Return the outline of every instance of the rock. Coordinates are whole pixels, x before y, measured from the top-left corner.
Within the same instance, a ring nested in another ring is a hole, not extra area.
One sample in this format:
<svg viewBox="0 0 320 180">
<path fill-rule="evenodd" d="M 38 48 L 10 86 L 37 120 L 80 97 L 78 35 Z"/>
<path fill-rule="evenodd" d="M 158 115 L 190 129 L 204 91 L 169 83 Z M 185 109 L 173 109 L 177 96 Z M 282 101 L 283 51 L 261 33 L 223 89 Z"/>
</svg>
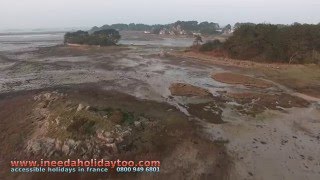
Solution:
<svg viewBox="0 0 320 180">
<path fill-rule="evenodd" d="M 55 139 L 49 138 L 44 138 L 40 139 L 36 139 L 29 141 L 26 149 L 31 152 L 37 155 L 37 154 L 42 153 L 41 155 L 46 157 L 50 157 L 55 151 Z"/>
<path fill-rule="evenodd" d="M 77 148 L 81 141 L 77 141 L 77 143 L 75 140 L 71 139 L 70 138 L 67 142 L 68 145 L 70 149 L 74 149 L 75 150 Z"/>
<path fill-rule="evenodd" d="M 107 138 L 105 139 L 106 143 L 114 143 L 115 139 L 113 138 Z"/>
<path fill-rule="evenodd" d="M 83 104 L 79 104 L 77 108 L 77 112 L 78 112 L 84 109 L 85 108 Z"/>
<path fill-rule="evenodd" d="M 58 139 L 56 139 L 55 144 L 55 149 L 59 151 L 60 151 L 62 146 L 62 142 Z"/>
<path fill-rule="evenodd" d="M 48 107 L 50 102 L 47 100 L 45 101 L 43 101 L 38 104 L 40 108 L 47 108 Z"/>
<path fill-rule="evenodd" d="M 86 143 L 87 150 L 88 148 L 90 150 L 92 148 L 92 144 L 88 141 Z"/>
<path fill-rule="evenodd" d="M 66 155 L 68 155 L 70 150 L 68 145 L 64 144 L 62 147 L 61 151 Z"/>
<path fill-rule="evenodd" d="M 44 99 L 49 100 L 51 99 L 51 93 L 47 93 L 43 94 Z"/>
<path fill-rule="evenodd" d="M 110 143 L 112 144 L 106 144 L 107 147 L 111 148 L 114 153 L 117 153 L 118 151 L 118 149 L 115 143 Z"/>
<path fill-rule="evenodd" d="M 104 139 L 105 138 L 102 132 L 96 132 L 98 138 L 100 139 Z"/>
<path fill-rule="evenodd" d="M 94 159 L 99 157 L 101 153 L 100 149 L 99 148 L 95 148 L 97 149 L 94 149 L 93 153 L 93 157 Z"/>
<path fill-rule="evenodd" d="M 40 142 L 36 141 L 29 141 L 26 149 L 31 152 L 35 154 L 39 154 L 39 153 L 41 150 L 41 146 Z"/>
<path fill-rule="evenodd" d="M 140 116 L 139 119 L 140 122 L 144 122 L 149 121 L 149 119 L 142 116 Z M 172 110 L 172 109 L 171 108 L 171 110 Z"/>
<path fill-rule="evenodd" d="M 77 142 L 72 139 L 69 139 L 65 141 L 61 149 L 61 150 L 65 155 L 69 155 L 70 154 L 74 152 L 71 150 L 75 150 L 80 143 L 80 142 L 77 141 Z"/>
<path fill-rule="evenodd" d="M 134 125 L 137 129 L 141 130 L 142 128 L 142 123 L 139 121 L 134 121 Z"/>
<path fill-rule="evenodd" d="M 62 119 L 58 116 L 55 120 L 56 124 L 59 125 L 60 123 L 60 119 Z"/>
<path fill-rule="evenodd" d="M 141 116 L 141 118 L 140 116 L 138 121 L 141 123 L 141 129 L 143 129 L 143 128 L 148 126 L 149 122 L 151 122 L 150 119 L 146 118 Z"/>
<path fill-rule="evenodd" d="M 112 137 L 112 133 L 108 132 L 104 132 L 104 134 L 103 132 L 104 136 L 108 138 L 108 137 Z"/>
<path fill-rule="evenodd" d="M 111 137 L 111 133 L 109 132 L 98 132 L 97 135 L 98 138 L 106 142 L 107 143 L 113 143 L 114 142 L 114 138 Z"/>
<path fill-rule="evenodd" d="M 120 134 L 124 137 L 128 136 L 132 133 L 131 132 L 130 130 L 127 130 L 123 132 Z"/>
<path fill-rule="evenodd" d="M 35 97 L 34 95 L 34 100 L 37 101 L 41 100 L 41 95 L 36 95 Z"/>
<path fill-rule="evenodd" d="M 43 143 L 44 148 L 51 149 L 55 146 L 55 139 L 51 138 L 46 138 L 44 139 L 42 145 Z"/>
<path fill-rule="evenodd" d="M 119 136 L 121 137 L 117 137 L 115 140 L 116 143 L 118 144 L 123 142 L 124 141 L 123 137 Z"/>
<path fill-rule="evenodd" d="M 76 143 L 73 139 L 70 139 L 67 141 L 69 145 L 74 146 L 75 142 Z"/>
</svg>

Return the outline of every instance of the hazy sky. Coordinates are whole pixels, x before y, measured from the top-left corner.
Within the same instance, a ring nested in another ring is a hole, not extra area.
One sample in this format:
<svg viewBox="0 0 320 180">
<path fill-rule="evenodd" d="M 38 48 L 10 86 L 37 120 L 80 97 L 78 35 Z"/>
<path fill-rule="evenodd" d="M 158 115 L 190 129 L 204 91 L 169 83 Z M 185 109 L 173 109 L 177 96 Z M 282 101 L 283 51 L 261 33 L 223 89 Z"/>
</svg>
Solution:
<svg viewBox="0 0 320 180">
<path fill-rule="evenodd" d="M 51 28 L 95 26 L 100 26 L 104 24 L 120 23 L 127 23 L 131 22 L 152 24 L 173 22 L 177 20 L 192 20 L 217 22 L 222 25 L 231 24 L 238 22 L 256 22 L 279 23 L 290 24 L 294 22 L 309 23 L 320 23 L 320 0 L 191 0 L 94 0 L 0 0 L 0 29 L 31 28 Z"/>
</svg>

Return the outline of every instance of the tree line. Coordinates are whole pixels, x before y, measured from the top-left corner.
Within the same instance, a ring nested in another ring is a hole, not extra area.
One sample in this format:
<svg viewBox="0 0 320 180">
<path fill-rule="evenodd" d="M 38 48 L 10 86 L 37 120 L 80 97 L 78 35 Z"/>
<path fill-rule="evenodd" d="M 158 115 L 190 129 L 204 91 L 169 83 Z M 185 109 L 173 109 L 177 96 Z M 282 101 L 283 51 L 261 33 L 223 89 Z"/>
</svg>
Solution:
<svg viewBox="0 0 320 180">
<path fill-rule="evenodd" d="M 230 37 L 223 43 L 217 41 L 213 42 L 211 41 L 204 44 L 198 49 L 201 51 L 221 50 L 226 52 L 231 58 L 240 59 L 247 59 L 257 61 L 279 62 L 286 63 L 320 63 L 320 24 L 315 25 L 309 24 L 302 24 L 296 23 L 292 25 L 253 24 L 249 24 L 245 23 L 236 27 L 232 36 Z"/>
<path fill-rule="evenodd" d="M 105 29 L 115 29 L 121 31 L 125 30 L 128 31 L 149 31 L 149 32 L 154 34 L 158 34 L 162 31 L 169 34 L 169 32 L 171 32 L 177 34 L 184 32 L 185 34 L 200 33 L 205 34 L 203 35 L 219 34 L 221 29 L 218 23 L 203 21 L 205 22 L 191 21 L 178 21 L 173 23 L 167 24 L 157 24 L 153 25 L 141 24 L 129 23 L 131 24 L 121 24 L 121 23 L 109 25 L 104 25 L 100 27 L 94 26 L 89 32 L 93 32 Z"/>
</svg>

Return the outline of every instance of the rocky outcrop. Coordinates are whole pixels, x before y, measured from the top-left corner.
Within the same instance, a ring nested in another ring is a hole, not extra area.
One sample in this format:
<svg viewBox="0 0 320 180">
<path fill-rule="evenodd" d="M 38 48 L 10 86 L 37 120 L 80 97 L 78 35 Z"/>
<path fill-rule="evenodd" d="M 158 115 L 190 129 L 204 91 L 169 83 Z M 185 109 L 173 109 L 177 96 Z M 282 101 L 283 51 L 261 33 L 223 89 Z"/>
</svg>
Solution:
<svg viewBox="0 0 320 180">
<path fill-rule="evenodd" d="M 123 147 L 128 143 L 128 137 L 130 137 L 134 131 L 142 131 L 146 125 L 147 127 L 149 119 L 142 117 L 138 118 L 131 123 L 133 124 L 116 124 L 123 122 L 119 120 L 115 122 L 112 118 L 115 114 L 123 112 L 119 110 L 112 112 L 109 109 L 106 115 L 89 106 L 86 106 L 82 104 L 72 105 L 69 109 L 64 107 L 65 105 L 64 101 L 60 101 L 66 96 L 53 91 L 53 93 L 43 93 L 33 97 L 36 102 L 34 109 L 34 116 L 42 120 L 38 122 L 39 126 L 38 127 L 26 144 L 26 153 L 32 156 L 37 156 L 49 158 L 54 157 L 69 157 L 71 156 L 80 157 L 84 159 L 93 158 L 104 158 L 108 159 L 120 153 L 120 146 Z M 92 128 L 99 121 L 105 121 L 107 128 L 100 127 Z M 56 107 L 63 109 L 61 113 L 56 109 Z M 79 116 L 84 114 L 84 117 Z M 93 133 L 90 132 L 94 129 Z"/>
</svg>

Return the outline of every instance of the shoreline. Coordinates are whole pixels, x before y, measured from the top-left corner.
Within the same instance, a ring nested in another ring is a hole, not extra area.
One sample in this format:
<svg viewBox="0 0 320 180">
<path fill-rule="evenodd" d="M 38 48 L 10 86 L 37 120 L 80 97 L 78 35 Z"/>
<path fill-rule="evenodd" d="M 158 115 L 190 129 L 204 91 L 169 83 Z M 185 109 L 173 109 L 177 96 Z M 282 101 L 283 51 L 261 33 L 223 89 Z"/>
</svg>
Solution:
<svg viewBox="0 0 320 180">
<path fill-rule="evenodd" d="M 320 68 L 320 65 L 314 64 L 294 64 L 276 63 L 256 62 L 248 60 L 241 60 L 224 57 L 217 57 L 203 53 L 196 52 L 192 51 L 186 52 L 179 51 L 177 52 L 168 52 L 168 55 L 178 58 L 191 58 L 198 61 L 208 62 L 208 63 L 216 65 L 230 66 L 244 68 L 256 68 L 258 67 L 276 69 L 286 69 L 290 67 L 314 66 L 319 66 Z"/>
</svg>

